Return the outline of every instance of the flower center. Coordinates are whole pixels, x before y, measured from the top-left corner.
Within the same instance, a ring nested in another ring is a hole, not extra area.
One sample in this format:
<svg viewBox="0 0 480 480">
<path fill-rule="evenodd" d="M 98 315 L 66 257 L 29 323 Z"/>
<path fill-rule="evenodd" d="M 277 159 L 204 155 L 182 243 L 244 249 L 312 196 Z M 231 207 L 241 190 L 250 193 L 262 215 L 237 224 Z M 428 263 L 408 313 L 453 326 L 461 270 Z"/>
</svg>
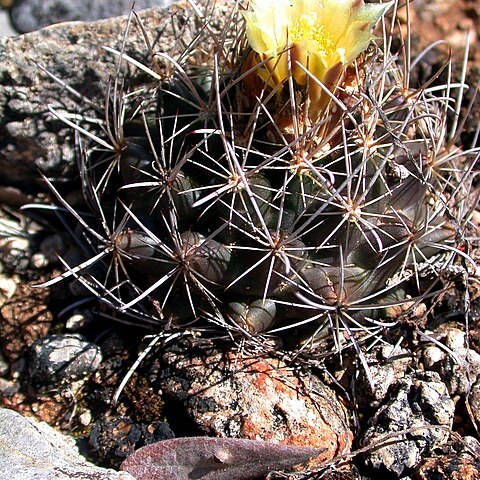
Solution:
<svg viewBox="0 0 480 480">
<path fill-rule="evenodd" d="M 308 42 L 314 42 L 316 53 L 320 55 L 327 56 L 331 54 L 335 49 L 333 38 L 330 32 L 326 31 L 324 26 L 316 24 L 316 13 L 306 14 L 304 13 L 296 20 L 291 28 L 289 28 L 289 39 L 291 43 Z"/>
</svg>

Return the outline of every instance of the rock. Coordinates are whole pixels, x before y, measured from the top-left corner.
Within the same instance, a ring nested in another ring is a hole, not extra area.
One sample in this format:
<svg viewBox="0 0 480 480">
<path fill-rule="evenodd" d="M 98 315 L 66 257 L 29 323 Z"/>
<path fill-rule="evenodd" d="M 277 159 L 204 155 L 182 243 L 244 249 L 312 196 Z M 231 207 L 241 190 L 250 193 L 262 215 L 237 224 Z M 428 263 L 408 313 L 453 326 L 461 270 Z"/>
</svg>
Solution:
<svg viewBox="0 0 480 480">
<path fill-rule="evenodd" d="M 80 310 L 76 309 L 70 317 L 66 320 L 65 327 L 67 331 L 75 332 L 80 330 L 92 324 L 94 317 L 93 313 L 89 310 Z"/>
<path fill-rule="evenodd" d="M 12 27 L 8 13 L 5 11 L 0 10 L 0 36 L 10 35 L 14 35 L 18 33 Z M 1 2 L 0 0 L 0 5 L 1 7 L 3 2 L 4 3 L 9 0 L 3 0 Z"/>
<path fill-rule="evenodd" d="M 49 264 L 48 258 L 42 253 L 36 253 L 32 255 L 31 259 L 31 263 L 33 267 L 37 269 L 41 269 L 46 268 Z"/>
<path fill-rule="evenodd" d="M 139 441 L 141 437 L 141 429 L 129 418 L 125 417 L 117 417 L 111 420 L 104 419 L 96 423 L 93 427 L 90 434 L 89 443 L 95 456 L 103 460 L 107 459 L 110 461 L 120 463 L 124 459 L 135 451 L 135 446 Z"/>
<path fill-rule="evenodd" d="M 237 353 L 200 353 L 196 355 L 187 348 L 186 352 L 177 351 L 166 353 L 163 359 L 167 367 L 161 384 L 162 392 L 174 402 L 181 402 L 198 429 L 209 435 L 270 441 L 282 444 L 326 448 L 326 452 L 317 461 L 328 460 L 350 451 L 352 438 L 345 410 L 333 391 L 313 376 L 303 376 L 280 361 L 263 356 L 247 357 Z"/>
<path fill-rule="evenodd" d="M 460 456 L 446 456 L 433 457 L 425 459 L 412 477 L 415 480 L 478 480 L 480 477 L 480 461 L 468 457 Z"/>
<path fill-rule="evenodd" d="M 38 423 L 31 419 L 23 417 L 17 413 L 6 409 L 0 409 L 0 480 L 53 480 L 83 479 L 98 480 L 134 480 L 132 476 L 124 472 L 117 472 L 95 466 L 79 454 L 73 439 L 62 435 L 44 423 Z"/>
<path fill-rule="evenodd" d="M 100 2 L 95 0 L 24 0 L 16 2 L 11 10 L 11 18 L 14 28 L 21 33 L 31 32 L 55 23 L 74 21 L 91 21 L 128 14 L 133 4 L 132 0 L 104 0 Z M 163 7 L 172 2 L 168 0 L 135 0 L 135 11 L 153 7 Z"/>
<path fill-rule="evenodd" d="M 434 345 L 428 345 L 423 348 L 423 361 L 426 368 L 431 369 L 438 372 L 447 386 L 449 391 L 452 396 L 466 396 L 480 377 L 480 355 L 472 349 L 466 347 L 465 332 L 459 329 L 450 326 L 443 331 L 435 333 L 435 338 L 447 348 L 443 349 Z"/>
<path fill-rule="evenodd" d="M 102 356 L 100 348 L 94 344 L 87 341 L 83 336 L 76 334 L 63 334 L 61 335 L 53 335 L 37 340 L 31 347 L 28 363 L 28 376 L 32 384 L 36 387 L 58 386 L 66 382 L 70 382 L 74 379 L 82 377 L 97 370 L 102 360 Z"/>
<path fill-rule="evenodd" d="M 370 421 L 370 425 L 364 434 L 363 445 L 372 445 L 382 440 L 386 435 L 393 434 L 384 447 L 372 449 L 366 457 L 366 465 L 375 471 L 401 476 L 417 466 L 425 454 L 442 445 L 448 440 L 449 434 L 447 429 L 452 427 L 454 412 L 454 404 L 448 394 L 446 386 L 435 372 L 420 373 L 397 381 L 394 392 L 387 403 L 379 408 Z M 395 433 L 409 429 L 415 430 L 396 436 Z M 435 428 L 437 426 L 448 428 Z"/>
<path fill-rule="evenodd" d="M 331 469 L 321 473 L 321 480 L 367 480 L 366 477 L 362 476 L 355 465 L 351 464 L 347 464 L 343 465 L 336 465 L 331 467 Z M 278 477 L 274 475 L 270 475 L 267 480 L 290 480 L 289 476 Z"/>
<path fill-rule="evenodd" d="M 84 426 L 89 426 L 92 420 L 92 415 L 90 410 L 86 410 L 80 414 L 78 418 L 79 418 L 79 422 Z"/>
<path fill-rule="evenodd" d="M 50 178 L 67 178 L 73 174 L 76 156 L 74 130 L 49 113 L 48 104 L 62 112 L 68 111 L 87 118 L 97 118 L 104 122 L 102 111 L 109 81 L 117 73 L 117 57 L 102 48 L 107 46 L 120 50 L 123 42 L 127 20 L 126 16 L 90 23 L 63 23 L 24 35 L 0 38 L 0 136 L 2 140 L 0 147 L 0 168 L 3 184 L 24 188 L 30 194 L 43 187 L 38 168 Z M 142 10 L 139 16 L 150 38 L 154 52 L 163 52 L 175 58 L 198 36 L 204 45 L 212 45 L 210 30 L 199 29 L 198 17 L 186 2 L 169 8 Z M 130 33 L 125 39 L 125 53 L 150 66 L 150 57 L 142 33 L 133 21 Z M 151 79 L 140 70 L 131 66 L 126 66 L 120 71 L 131 90 Z M 228 17 L 225 13 L 227 7 L 216 1 L 210 26 L 212 32 L 221 32 Z M 79 96 L 69 94 L 65 88 L 46 73 L 43 68 L 78 92 Z M 84 121 L 81 125 L 95 133 L 99 127 Z M 181 30 L 183 40 L 178 42 L 178 34 Z M 165 68 L 165 64 L 160 61 L 160 68 Z M 228 36 L 222 35 L 227 42 Z"/>
<path fill-rule="evenodd" d="M 466 347 L 465 332 L 458 329 L 450 328 L 444 338 L 445 346 L 452 351 L 455 355 L 447 355 L 439 371 L 441 376 L 447 385 L 451 394 L 464 396 L 469 392 L 472 386 L 480 378 L 480 354 L 471 349 Z"/>
<path fill-rule="evenodd" d="M 15 237 L 0 240 L 0 261 L 6 270 L 20 274 L 25 273 L 30 266 L 31 250 L 31 246 L 30 242 L 27 238 Z"/>
<path fill-rule="evenodd" d="M 17 285 L 14 279 L 10 277 L 4 275 L 0 275 L 0 308 L 10 299 L 13 297 L 17 288 Z"/>
<path fill-rule="evenodd" d="M 391 345 L 383 345 L 380 348 L 365 354 L 366 361 L 369 367 L 369 371 L 373 385 L 371 385 L 363 368 L 360 371 L 360 375 L 356 385 L 357 396 L 359 404 L 365 406 L 369 405 L 373 407 L 378 407 L 387 394 L 389 387 L 400 378 L 404 377 L 407 370 L 413 363 L 413 358 L 412 353 L 405 349 Z"/>
<path fill-rule="evenodd" d="M 439 347 L 435 345 L 429 345 L 423 349 L 423 363 L 426 369 L 429 370 L 438 371 L 442 362 L 446 359 L 447 353 Z"/>
<path fill-rule="evenodd" d="M 49 331 L 53 317 L 47 305 L 49 297 L 49 289 L 44 289 L 32 288 L 31 284 L 19 283 L 12 296 L 6 300 L 4 304 L 0 308 L 0 346 L 6 359 L 11 363 L 22 357 L 26 349 L 38 339 L 44 337 Z"/>
<path fill-rule="evenodd" d="M 3 378 L 0 378 L 0 396 L 3 397 L 3 400 L 16 394 L 18 391 L 20 387 L 19 383 L 12 381 L 7 380 Z"/>
<path fill-rule="evenodd" d="M 116 417 L 112 419 L 103 419 L 97 422 L 93 427 L 90 434 L 89 443 L 92 449 L 92 453 L 105 464 L 106 463 L 112 466 L 119 466 L 122 461 L 136 450 L 146 445 L 175 437 L 167 423 L 158 421 L 149 425 L 139 424 L 129 418 L 123 417 Z"/>
<path fill-rule="evenodd" d="M 475 458 L 480 458 L 480 441 L 475 438 L 475 437 L 470 436 L 466 436 L 461 440 L 463 440 L 463 444 L 461 449 L 461 453 L 467 455 L 473 456 Z"/>
<path fill-rule="evenodd" d="M 124 373 L 130 365 L 126 365 L 125 358 L 120 353 L 104 360 L 101 364 L 98 370 L 94 373 L 90 379 L 90 383 L 92 384 L 91 399 L 92 402 L 100 411 L 108 409 L 111 405 L 112 399 L 118 387 L 124 376 Z"/>
<path fill-rule="evenodd" d="M 476 422 L 479 426 L 480 418 L 480 382 L 477 381 L 472 387 L 468 398 L 470 406 L 471 411 Z"/>
</svg>

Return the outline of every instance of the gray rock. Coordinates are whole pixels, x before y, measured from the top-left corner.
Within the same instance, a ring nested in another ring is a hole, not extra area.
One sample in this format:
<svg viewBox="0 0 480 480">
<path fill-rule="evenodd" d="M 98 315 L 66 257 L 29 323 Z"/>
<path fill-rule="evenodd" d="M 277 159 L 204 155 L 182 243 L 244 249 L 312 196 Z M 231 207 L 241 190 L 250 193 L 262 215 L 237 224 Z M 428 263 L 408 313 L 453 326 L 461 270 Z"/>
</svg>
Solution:
<svg viewBox="0 0 480 480">
<path fill-rule="evenodd" d="M 351 446 L 352 433 L 349 429 L 346 411 L 334 392 L 313 376 L 302 375 L 276 359 L 259 355 L 250 357 L 235 353 L 222 354 L 218 352 L 203 351 L 196 354 L 187 346 L 176 347 L 162 357 L 165 367 L 160 387 L 163 394 L 172 399 L 184 408 L 200 430 L 209 435 L 226 437 L 267 440 L 282 444 L 310 446 L 326 449 L 317 460 L 329 460 L 342 453 L 347 453 Z"/>
<path fill-rule="evenodd" d="M 473 385 L 480 377 L 480 355 L 472 349 L 468 348 L 466 342 L 466 335 L 464 331 L 452 327 L 446 334 L 443 340 L 444 344 L 454 355 L 447 355 L 439 371 L 441 377 L 444 378 L 451 394 L 462 396 L 468 394 Z"/>
<path fill-rule="evenodd" d="M 69 479 L 86 480 L 134 480 L 132 476 L 126 473 L 98 467 L 88 462 L 78 452 L 73 439 L 62 435 L 44 423 L 38 423 L 32 419 L 26 418 L 15 412 L 5 409 L 0 409 L 0 480 L 65 480 Z"/>
<path fill-rule="evenodd" d="M 462 454 L 469 455 L 475 458 L 480 458 L 480 441 L 475 438 L 475 437 L 470 436 L 467 436 L 463 437 L 463 446 L 462 444 L 460 453 Z"/>
<path fill-rule="evenodd" d="M 378 407 L 385 398 L 390 387 L 399 379 L 404 377 L 407 370 L 413 363 L 413 357 L 412 353 L 405 349 L 386 344 L 371 352 L 368 352 L 365 356 L 368 364 L 372 385 L 371 385 L 363 368 L 360 372 L 356 387 L 359 405 L 369 405 L 373 407 Z"/>
<path fill-rule="evenodd" d="M 52 335 L 38 340 L 31 346 L 28 364 L 28 376 L 33 385 L 37 387 L 53 386 L 57 386 L 70 381 L 76 378 L 80 378 L 88 374 L 97 370 L 102 360 L 101 348 L 96 345 L 85 340 L 81 335 L 75 334 L 63 334 L 61 335 Z"/>
<path fill-rule="evenodd" d="M 11 10 L 11 20 L 14 27 L 18 32 L 22 33 L 31 32 L 52 24 L 71 21 L 91 21 L 128 14 L 133 4 L 133 0 L 24 0 L 16 3 Z M 135 11 L 153 7 L 163 7 L 173 2 L 170 0 L 135 0 Z"/>
<path fill-rule="evenodd" d="M 441 377 L 446 384 L 451 395 L 454 396 L 464 396 L 468 394 L 476 382 L 480 382 L 480 354 L 466 346 L 466 336 L 465 332 L 457 328 L 451 327 L 443 331 L 435 332 L 434 336 L 445 348 L 434 345 L 428 345 L 424 347 L 422 356 L 425 367 L 439 373 Z"/>
<path fill-rule="evenodd" d="M 13 35 L 17 33 L 12 27 L 9 17 L 8 13 L 5 11 L 0 11 L 0 36 Z"/>
<path fill-rule="evenodd" d="M 42 182 L 38 173 L 38 168 L 49 177 L 68 177 L 72 174 L 76 156 L 74 131 L 52 115 L 48 109 L 48 104 L 62 112 L 68 111 L 89 118 L 104 120 L 102 113 L 108 82 L 117 72 L 117 57 L 103 49 L 105 45 L 120 51 L 125 35 L 127 17 L 117 17 L 92 23 L 62 23 L 28 34 L 11 37 L 0 37 L 0 136 L 2 140 L 0 147 L 0 169 L 3 183 L 20 187 L 25 186 L 26 191 L 34 193 L 36 184 L 40 189 Z M 185 3 L 165 8 L 142 10 L 139 16 L 149 37 L 154 52 L 163 52 L 175 58 L 198 36 L 204 44 L 212 44 L 209 30 L 200 29 L 202 23 L 191 7 Z M 125 53 L 150 66 L 150 56 L 141 32 L 133 21 L 130 32 L 125 39 Z M 138 69 L 128 65 L 121 71 L 129 88 L 133 89 L 151 79 Z M 212 32 L 221 32 L 227 20 L 226 7 L 217 1 L 210 24 Z M 77 91 L 82 97 L 69 94 L 65 88 L 42 70 L 40 66 Z M 99 128 L 88 122 L 81 122 L 84 127 L 95 133 Z M 161 69 L 166 66 L 160 61 Z M 181 42 L 178 38 L 181 31 Z"/>
<path fill-rule="evenodd" d="M 18 392 L 20 388 L 20 384 L 17 382 L 5 379 L 0 377 L 0 396 L 4 398 L 8 398 L 8 397 L 12 396 Z"/>
<path fill-rule="evenodd" d="M 438 371 L 442 362 L 446 359 L 447 353 L 439 347 L 435 345 L 427 345 L 423 350 L 423 363 L 426 369 L 429 370 Z"/>
<path fill-rule="evenodd" d="M 31 246 L 30 241 L 26 238 L 12 236 L 4 239 L 0 239 L 0 261 L 5 268 L 12 272 L 19 273 L 25 273 L 30 265 L 31 251 Z"/>
<path fill-rule="evenodd" d="M 468 398 L 472 414 L 477 424 L 480 420 L 480 382 L 476 382 L 472 387 Z"/>
<path fill-rule="evenodd" d="M 430 372 L 424 374 L 420 373 L 401 380 L 397 383 L 396 388 L 389 401 L 378 410 L 370 421 L 370 425 L 365 434 L 363 444 L 368 445 L 373 445 L 384 440 L 386 436 L 391 435 L 382 447 L 373 449 L 366 457 L 366 463 L 372 469 L 378 472 L 401 475 L 416 467 L 423 456 L 446 442 L 449 437 L 448 429 L 452 426 L 454 414 L 454 403 L 449 396 L 447 388 L 436 373 Z M 406 429 L 411 431 L 402 434 Z"/>
</svg>

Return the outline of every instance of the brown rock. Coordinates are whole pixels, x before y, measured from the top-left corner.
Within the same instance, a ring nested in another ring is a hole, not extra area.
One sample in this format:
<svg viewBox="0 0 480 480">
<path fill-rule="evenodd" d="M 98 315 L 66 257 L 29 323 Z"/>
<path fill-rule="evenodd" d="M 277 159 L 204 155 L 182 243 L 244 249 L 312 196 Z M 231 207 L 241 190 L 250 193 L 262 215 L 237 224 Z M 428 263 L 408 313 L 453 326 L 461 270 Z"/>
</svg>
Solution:
<svg viewBox="0 0 480 480">
<path fill-rule="evenodd" d="M 223 437 L 235 437 L 270 441 L 282 444 L 317 447 L 327 449 L 317 461 L 324 461 L 349 452 L 351 447 L 352 434 L 348 427 L 346 411 L 332 390 L 321 383 L 318 379 L 301 375 L 278 360 L 264 357 L 246 357 L 236 353 L 221 354 L 198 355 L 171 353 L 165 354 L 169 375 L 163 380 L 162 391 L 176 401 L 180 400 L 199 428 L 207 434 Z"/>
<path fill-rule="evenodd" d="M 415 480 L 435 480 L 439 479 L 446 480 L 478 480 L 480 477 L 480 462 L 469 457 L 459 456 L 439 456 L 425 459 L 416 472 L 412 477 Z"/>
<path fill-rule="evenodd" d="M 458 52 L 464 49 L 466 44 L 466 34 L 470 29 L 470 45 L 474 51 L 478 50 L 478 37 L 476 33 L 480 25 L 479 16 L 474 12 L 477 7 L 471 0 L 462 0 L 458 2 L 452 2 L 449 0 L 421 0 L 412 10 L 414 26 L 414 31 L 419 33 L 419 39 L 421 43 L 421 47 L 424 48 L 429 44 L 439 40 L 443 40 L 449 43 L 442 47 L 446 53 L 450 47 Z"/>
<path fill-rule="evenodd" d="M 358 470 L 354 465 L 350 464 L 345 464 L 331 467 L 331 470 L 322 473 L 321 478 L 323 480 L 364 480 L 365 478 L 360 474 Z"/>
<path fill-rule="evenodd" d="M 6 301 L 0 309 L 0 346 L 6 358 L 11 362 L 17 360 L 23 353 L 27 347 L 31 345 L 38 339 L 46 336 L 49 331 L 51 325 L 52 317 L 51 313 L 46 305 L 49 295 L 49 290 L 45 288 L 40 289 L 34 288 L 27 284 L 19 284 L 13 297 Z"/>
<path fill-rule="evenodd" d="M 480 381 L 478 380 L 473 386 L 470 391 L 469 398 L 468 396 L 471 411 L 474 418 L 477 424 L 480 425 Z"/>
</svg>

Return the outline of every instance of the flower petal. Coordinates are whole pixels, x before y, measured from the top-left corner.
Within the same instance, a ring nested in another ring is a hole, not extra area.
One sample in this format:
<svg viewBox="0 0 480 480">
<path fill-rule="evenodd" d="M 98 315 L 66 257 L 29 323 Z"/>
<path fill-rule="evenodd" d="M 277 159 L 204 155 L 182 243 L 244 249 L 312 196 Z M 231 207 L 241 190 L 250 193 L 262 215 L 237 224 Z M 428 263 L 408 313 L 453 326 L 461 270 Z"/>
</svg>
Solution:
<svg viewBox="0 0 480 480">
<path fill-rule="evenodd" d="M 367 49 L 373 38 L 372 30 L 381 17 L 393 3 L 383 4 L 365 4 L 363 0 L 252 0 L 248 11 L 243 12 L 246 23 L 246 34 L 251 47 L 262 60 L 269 60 L 264 66 L 260 67 L 257 74 L 271 87 L 284 84 L 290 75 L 300 87 L 307 83 L 307 70 L 323 83 L 328 80 L 328 88 L 334 89 L 335 83 L 341 75 L 341 71 L 357 58 L 360 53 Z M 311 111 L 319 110 L 313 105 Z M 336 75 L 326 75 L 330 71 Z"/>
<path fill-rule="evenodd" d="M 287 26 L 290 20 L 290 4 L 288 0 L 264 0 L 262 1 L 252 2 L 252 10 L 243 11 L 242 13 L 247 23 L 246 35 L 250 45 L 257 53 L 266 53 L 270 55 L 275 54 L 286 45 L 287 39 Z"/>
</svg>

